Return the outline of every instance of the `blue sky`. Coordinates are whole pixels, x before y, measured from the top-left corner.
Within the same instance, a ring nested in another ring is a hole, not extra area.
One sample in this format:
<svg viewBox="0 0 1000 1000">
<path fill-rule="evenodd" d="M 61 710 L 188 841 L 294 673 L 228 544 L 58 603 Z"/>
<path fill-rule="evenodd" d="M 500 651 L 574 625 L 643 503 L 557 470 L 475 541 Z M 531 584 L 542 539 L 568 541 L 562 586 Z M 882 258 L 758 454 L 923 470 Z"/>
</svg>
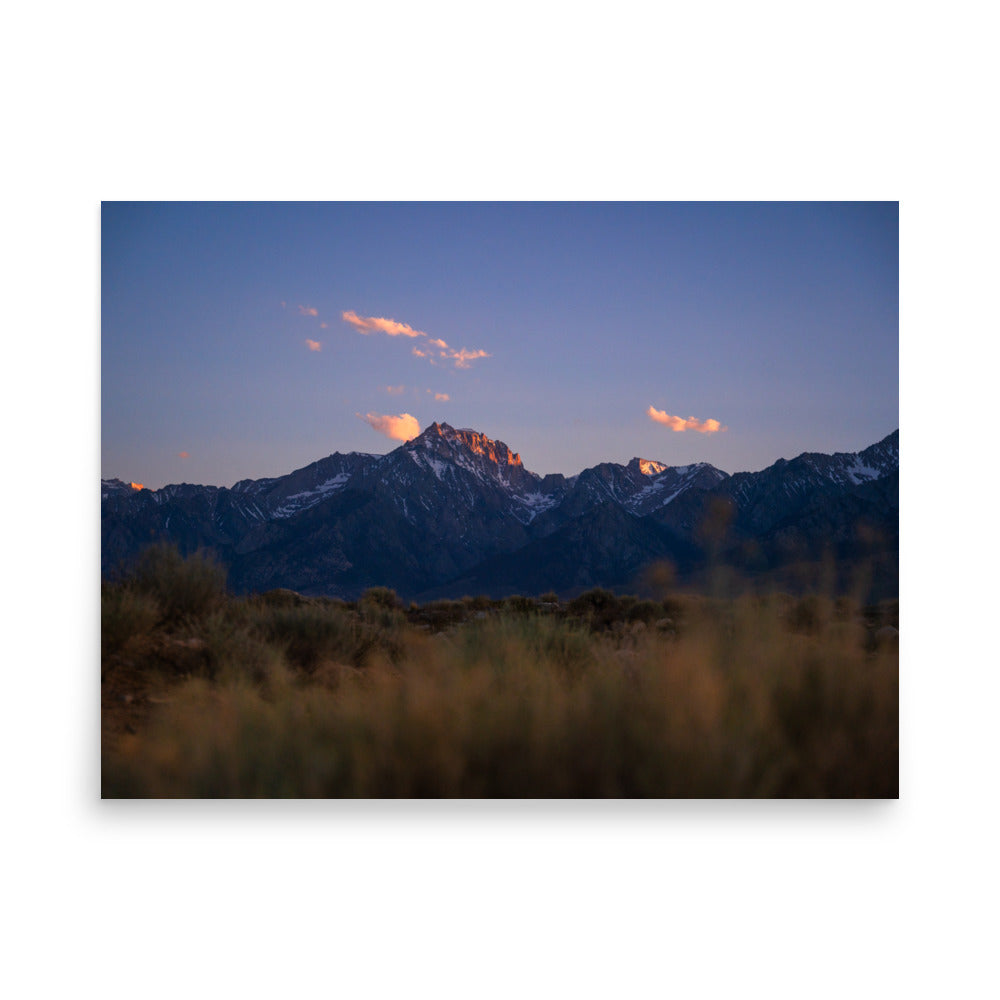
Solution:
<svg viewBox="0 0 1000 1000">
<path fill-rule="evenodd" d="M 504 440 L 533 471 L 573 474 L 600 461 L 626 461 L 636 455 L 678 465 L 703 459 L 729 472 L 757 469 L 804 451 L 857 450 L 898 427 L 898 211 L 896 203 L 243 203 L 104 203 L 102 211 L 102 476 L 141 482 L 152 488 L 181 481 L 228 485 L 242 478 L 281 475 L 335 451 L 386 452 L 400 443 L 383 432 L 444 421 Z"/>
</svg>

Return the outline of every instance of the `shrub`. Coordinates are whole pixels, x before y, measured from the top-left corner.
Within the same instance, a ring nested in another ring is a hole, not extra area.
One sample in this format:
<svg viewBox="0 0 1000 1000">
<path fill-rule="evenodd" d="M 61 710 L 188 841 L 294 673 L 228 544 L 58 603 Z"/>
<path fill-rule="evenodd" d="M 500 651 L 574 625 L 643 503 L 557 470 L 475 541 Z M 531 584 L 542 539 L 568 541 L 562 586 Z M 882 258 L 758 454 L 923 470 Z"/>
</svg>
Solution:
<svg viewBox="0 0 1000 1000">
<path fill-rule="evenodd" d="M 304 606 L 268 609 L 259 615 L 255 624 L 255 632 L 267 641 L 274 643 L 284 650 L 290 663 L 305 670 L 312 670 L 324 659 L 339 660 L 346 663 L 359 663 L 365 652 L 365 646 L 349 612 L 340 609 L 304 605 Z"/>
<path fill-rule="evenodd" d="M 627 610 L 627 620 L 630 622 L 641 622 L 649 624 L 663 618 L 663 607 L 662 603 L 649 600 L 641 600 L 631 605 Z"/>
<path fill-rule="evenodd" d="M 386 608 L 393 609 L 402 606 L 400 601 L 396 593 L 392 588 L 378 586 L 369 588 L 363 592 L 359 604 L 366 603 Z"/>
<path fill-rule="evenodd" d="M 675 595 L 666 597 L 660 602 L 666 615 L 674 618 L 682 616 L 689 610 L 686 602 L 680 597 Z"/>
<path fill-rule="evenodd" d="M 286 588 L 275 588 L 260 594 L 258 600 L 265 605 L 271 607 L 294 607 L 308 603 L 308 599 L 294 591 Z"/>
<path fill-rule="evenodd" d="M 538 605 L 535 599 L 519 595 L 510 595 L 503 600 L 503 610 L 518 615 L 525 615 L 530 614 L 538 610 Z"/>
<path fill-rule="evenodd" d="M 473 597 L 467 595 L 462 597 L 462 603 L 474 611 L 483 611 L 491 609 L 495 603 L 487 595 L 477 595 Z"/>
<path fill-rule="evenodd" d="M 462 601 L 456 601 L 444 599 L 429 602 L 422 607 L 414 606 L 412 610 L 410 620 L 426 626 L 435 631 L 439 631 L 456 625 L 463 621 L 470 612 L 467 605 Z"/>
<path fill-rule="evenodd" d="M 148 548 L 140 558 L 133 573 L 132 582 L 136 590 L 155 599 L 159 605 L 163 623 L 174 624 L 187 617 L 195 617 L 207 614 L 221 606 L 226 597 L 226 572 L 212 554 L 201 550 L 185 558 L 173 545 L 160 544 Z"/>
<path fill-rule="evenodd" d="M 255 685 L 264 685 L 283 677 L 287 671 L 287 665 L 281 649 L 255 633 L 243 615 L 234 615 L 228 609 L 214 613 L 198 622 L 187 639 L 179 642 L 200 653 L 200 665 L 188 673 L 214 680 L 218 679 L 231 683 L 247 683 Z"/>
<path fill-rule="evenodd" d="M 547 616 L 527 616 L 507 616 L 469 623 L 459 634 L 459 642 L 452 648 L 456 654 L 453 663 L 463 670 L 485 666 L 498 678 L 515 674 L 521 676 L 542 675 L 554 667 L 564 676 L 577 677 L 595 661 L 595 645 L 589 634 L 578 626 Z"/>
<path fill-rule="evenodd" d="M 394 631 L 401 627 L 406 621 L 406 614 L 401 607 L 390 606 L 380 603 L 363 600 L 358 603 L 357 612 L 361 621 L 377 631 L 384 632 Z"/>
<path fill-rule="evenodd" d="M 530 620 L 520 633 L 518 639 L 525 649 L 535 657 L 538 668 L 543 669 L 550 664 L 573 678 L 580 677 L 595 664 L 597 653 L 595 646 L 589 635 L 578 627 L 547 617 Z"/>
<path fill-rule="evenodd" d="M 138 592 L 129 585 L 102 585 L 101 596 L 101 646 L 102 658 L 122 650 L 132 638 L 149 633 L 161 618 L 160 607 L 155 598 L 148 594 Z"/>
<path fill-rule="evenodd" d="M 587 620 L 593 629 L 605 628 L 620 617 L 621 608 L 620 603 L 615 594 L 602 588 L 595 588 L 581 594 L 569 602 L 568 609 L 570 614 Z"/>
</svg>

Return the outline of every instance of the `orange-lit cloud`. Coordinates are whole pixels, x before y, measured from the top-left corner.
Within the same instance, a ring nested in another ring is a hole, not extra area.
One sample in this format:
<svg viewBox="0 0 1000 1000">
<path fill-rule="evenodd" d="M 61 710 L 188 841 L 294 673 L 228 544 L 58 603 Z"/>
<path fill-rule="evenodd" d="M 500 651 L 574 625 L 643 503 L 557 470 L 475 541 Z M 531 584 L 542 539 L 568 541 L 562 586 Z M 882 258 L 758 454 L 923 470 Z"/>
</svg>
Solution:
<svg viewBox="0 0 1000 1000">
<path fill-rule="evenodd" d="M 421 331 L 416 330 L 407 324 L 398 322 L 392 319 L 380 317 L 361 317 L 355 312 L 350 310 L 342 312 L 342 319 L 364 334 L 374 331 L 383 332 L 390 336 L 403 336 L 412 338 L 428 336 Z"/>
<path fill-rule="evenodd" d="M 321 342 L 313 340 L 306 338 L 305 343 L 310 351 L 317 352 L 321 351 L 322 346 Z"/>
<path fill-rule="evenodd" d="M 318 311 L 316 308 L 299 305 L 298 308 L 299 314 L 305 316 L 318 317 Z"/>
<path fill-rule="evenodd" d="M 178 457 L 183 458 L 181 459 L 186 459 L 190 457 L 188 452 L 184 451 L 182 451 L 178 453 Z"/>
<path fill-rule="evenodd" d="M 320 324 L 320 328 L 323 329 L 327 329 L 329 325 L 325 322 L 321 322 Z"/>
<path fill-rule="evenodd" d="M 450 397 L 448 393 L 443 393 L 433 392 L 433 390 L 426 390 L 428 394 L 432 394 L 436 402 L 437 401 L 449 401 Z"/>
<path fill-rule="evenodd" d="M 384 386 L 384 391 L 391 395 L 398 395 L 402 394 L 405 390 L 405 385 L 395 385 L 397 386 L 388 385 Z"/>
<path fill-rule="evenodd" d="M 141 490 L 145 487 L 140 483 L 130 482 L 131 488 L 135 490 Z"/>
<path fill-rule="evenodd" d="M 396 415 L 383 415 L 372 413 L 363 414 L 357 413 L 358 417 L 366 422 L 376 430 L 393 440 L 406 442 L 417 436 L 420 432 L 420 428 L 416 418 L 407 413 Z"/>
<path fill-rule="evenodd" d="M 484 350 L 468 350 L 464 348 L 460 350 L 451 349 L 441 352 L 441 356 L 449 360 L 454 360 L 456 368 L 465 369 L 470 368 L 470 362 L 477 359 L 492 356 Z"/>
<path fill-rule="evenodd" d="M 714 433 L 729 429 L 721 425 L 719 421 L 714 419 L 708 419 L 700 421 L 694 417 L 683 418 L 669 415 L 664 411 L 655 409 L 651 404 L 648 409 L 647 414 L 651 420 L 669 427 L 676 432 L 680 432 L 688 430 L 693 430 L 699 433 Z"/>
<path fill-rule="evenodd" d="M 432 364 L 438 364 L 440 359 L 453 362 L 456 368 L 467 369 L 474 360 L 492 356 L 483 349 L 471 350 L 464 348 L 457 350 L 449 347 L 446 341 L 440 338 L 431 338 L 427 333 L 413 328 L 407 324 L 381 317 L 368 317 L 360 316 L 352 310 L 342 312 L 342 319 L 361 333 L 366 335 L 373 331 L 380 331 L 392 336 L 404 336 L 410 338 L 425 338 L 427 347 L 435 350 L 414 346 L 411 351 L 414 356 L 427 359 Z"/>
</svg>

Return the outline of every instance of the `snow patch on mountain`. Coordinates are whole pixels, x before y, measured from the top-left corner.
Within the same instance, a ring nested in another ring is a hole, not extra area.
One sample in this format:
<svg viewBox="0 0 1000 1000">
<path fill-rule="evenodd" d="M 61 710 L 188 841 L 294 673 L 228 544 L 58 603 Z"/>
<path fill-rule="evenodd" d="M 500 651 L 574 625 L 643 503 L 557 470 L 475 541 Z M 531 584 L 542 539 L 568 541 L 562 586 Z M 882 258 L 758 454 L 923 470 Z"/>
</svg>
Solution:
<svg viewBox="0 0 1000 1000">
<path fill-rule="evenodd" d="M 278 519 L 285 518 L 309 508 L 320 502 L 329 495 L 343 488 L 351 478 L 351 473 L 343 472 L 333 477 L 328 479 L 313 489 L 289 495 L 283 504 L 272 512 L 271 516 Z"/>
<path fill-rule="evenodd" d="M 697 463 L 683 466 L 671 466 L 661 465 L 661 471 L 624 502 L 624 506 L 631 512 L 641 516 L 666 506 L 687 490 L 695 486 L 709 487 L 727 478 L 725 473 L 705 463 Z M 632 465 L 643 460 L 633 460 Z"/>
<path fill-rule="evenodd" d="M 447 463 L 436 457 L 431 455 L 423 455 L 423 462 L 432 470 L 439 481 L 443 481 L 445 475 L 451 467 Z M 467 468 L 469 467 L 465 463 L 461 463 Z M 475 475 L 475 470 L 471 470 Z"/>
<path fill-rule="evenodd" d="M 511 512 L 524 524 L 530 524 L 538 515 L 557 506 L 562 498 L 557 494 L 544 494 L 539 492 L 513 496 L 514 507 Z"/>
<path fill-rule="evenodd" d="M 879 469 L 866 465 L 860 458 L 844 470 L 845 474 L 850 478 L 855 485 L 865 482 L 880 478 L 882 474 Z"/>
</svg>

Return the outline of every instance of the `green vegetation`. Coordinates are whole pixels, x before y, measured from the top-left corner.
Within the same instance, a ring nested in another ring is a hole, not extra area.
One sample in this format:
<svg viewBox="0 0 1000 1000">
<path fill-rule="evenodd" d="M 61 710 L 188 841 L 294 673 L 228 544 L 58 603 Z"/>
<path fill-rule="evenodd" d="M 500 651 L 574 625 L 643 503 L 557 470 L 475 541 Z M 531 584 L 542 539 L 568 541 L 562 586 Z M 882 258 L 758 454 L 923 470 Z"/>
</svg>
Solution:
<svg viewBox="0 0 1000 1000">
<path fill-rule="evenodd" d="M 131 639 L 150 633 L 161 617 L 159 604 L 152 596 L 138 592 L 131 586 L 115 586 L 102 584 L 101 625 L 102 659 L 122 649 Z"/>
<path fill-rule="evenodd" d="M 659 602 L 594 590 L 562 604 L 556 596 L 438 601 L 406 609 L 392 591 L 375 587 L 354 604 L 278 591 L 245 598 L 228 597 L 211 562 L 160 550 L 142 563 L 133 577 L 102 588 L 102 763 L 104 796 L 463 796 L 467 797 L 888 796 L 898 795 L 898 650 L 873 636 L 898 621 L 898 604 L 867 608 L 819 597 L 755 596 L 724 600 L 672 593 Z"/>
<path fill-rule="evenodd" d="M 164 543 L 152 546 L 143 553 L 130 580 L 131 587 L 138 593 L 152 598 L 159 605 L 163 623 L 176 623 L 188 617 L 200 616 L 220 606 L 226 598 L 226 572 L 211 555 L 200 551 L 184 559 L 174 547 Z"/>
</svg>

